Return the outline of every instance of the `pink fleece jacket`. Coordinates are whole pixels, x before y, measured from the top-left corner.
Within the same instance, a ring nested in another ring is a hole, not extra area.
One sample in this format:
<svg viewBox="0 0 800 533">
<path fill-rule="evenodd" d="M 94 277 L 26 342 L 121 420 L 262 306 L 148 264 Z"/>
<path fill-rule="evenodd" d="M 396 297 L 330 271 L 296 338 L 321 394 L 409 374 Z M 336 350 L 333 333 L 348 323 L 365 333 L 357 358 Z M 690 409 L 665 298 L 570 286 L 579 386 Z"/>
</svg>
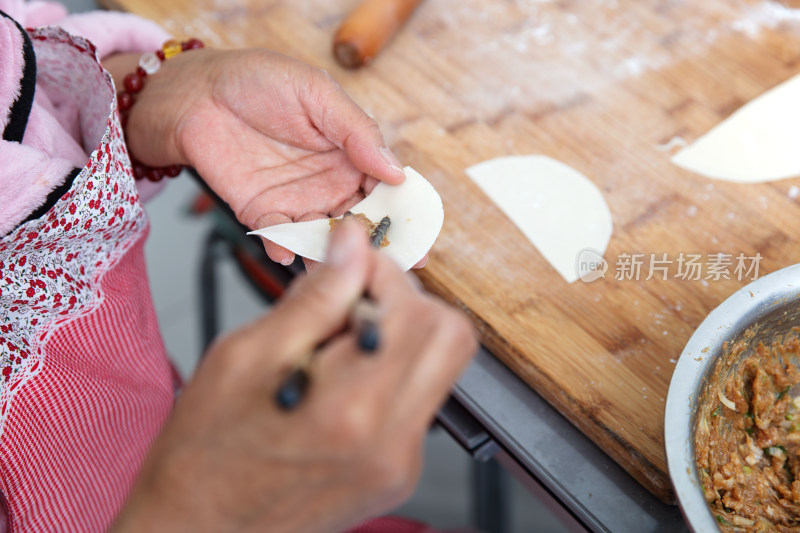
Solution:
<svg viewBox="0 0 800 533">
<path fill-rule="evenodd" d="M 48 94 L 38 83 L 22 142 L 0 140 L 0 236 L 5 235 L 45 202 L 48 195 L 62 183 L 71 169 L 83 167 L 95 146 L 87 146 L 81 131 L 81 111 L 74 101 L 60 99 L 58 94 Z M 154 23 L 132 15 L 112 12 L 98 12 L 70 15 L 62 5 L 54 2 L 13 0 L 0 0 L 0 9 L 25 28 L 53 25 L 57 25 L 71 33 L 85 37 L 94 44 L 101 59 L 116 53 L 154 51 L 170 36 Z M 0 17 L 0 132 L 7 126 L 13 103 L 19 98 L 24 64 L 23 37 L 15 24 L 5 17 Z M 159 187 L 148 182 L 139 184 L 141 197 L 150 197 Z"/>
</svg>

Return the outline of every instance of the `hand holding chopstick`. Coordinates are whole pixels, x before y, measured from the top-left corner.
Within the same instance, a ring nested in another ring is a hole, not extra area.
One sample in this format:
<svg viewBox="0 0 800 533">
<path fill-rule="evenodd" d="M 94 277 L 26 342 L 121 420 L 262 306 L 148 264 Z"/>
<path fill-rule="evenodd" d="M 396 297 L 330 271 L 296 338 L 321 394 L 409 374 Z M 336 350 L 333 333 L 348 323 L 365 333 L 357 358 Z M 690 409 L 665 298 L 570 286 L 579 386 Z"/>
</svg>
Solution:
<svg viewBox="0 0 800 533">
<path fill-rule="evenodd" d="M 353 330 L 357 332 L 357 345 L 364 355 L 372 355 L 379 347 L 380 341 L 379 318 L 379 310 L 375 303 L 365 298 L 359 301 L 352 312 L 349 322 Z M 313 353 L 308 353 L 286 377 L 278 389 L 275 396 L 276 405 L 283 410 L 291 410 L 298 406 L 304 398 L 311 383 L 311 365 L 313 361 Z"/>
<path fill-rule="evenodd" d="M 183 391 L 158 440 L 154 444 L 115 531 L 165 529 L 204 531 L 235 529 L 295 531 L 343 531 L 369 516 L 381 514 L 410 495 L 420 471 L 422 442 L 432 418 L 477 347 L 467 319 L 457 311 L 425 293 L 385 255 L 370 248 L 362 229 L 347 223 L 334 232 L 326 263 L 295 282 L 268 315 L 214 343 L 189 385 Z M 289 413 L 275 405 L 274 395 L 284 382 L 287 369 L 295 369 L 304 357 L 313 357 L 313 384 L 306 384 L 302 401 Z M 366 357 L 355 325 L 348 323 L 366 293 L 380 312 L 377 350 Z M 216 498 L 197 498 L 196 487 L 211 480 Z"/>
<path fill-rule="evenodd" d="M 366 296 L 358 301 L 350 314 L 349 325 L 357 334 L 357 346 L 366 356 L 373 353 L 378 349 L 380 342 L 379 317 L 379 307 Z M 313 358 L 313 353 L 308 353 L 286 377 L 279 388 L 275 397 L 276 404 L 280 409 L 289 410 L 294 409 L 303 399 L 311 382 L 310 369 Z M 370 236 L 370 244 L 374 249 L 379 249 L 391 223 L 389 216 L 383 218 Z"/>
</svg>

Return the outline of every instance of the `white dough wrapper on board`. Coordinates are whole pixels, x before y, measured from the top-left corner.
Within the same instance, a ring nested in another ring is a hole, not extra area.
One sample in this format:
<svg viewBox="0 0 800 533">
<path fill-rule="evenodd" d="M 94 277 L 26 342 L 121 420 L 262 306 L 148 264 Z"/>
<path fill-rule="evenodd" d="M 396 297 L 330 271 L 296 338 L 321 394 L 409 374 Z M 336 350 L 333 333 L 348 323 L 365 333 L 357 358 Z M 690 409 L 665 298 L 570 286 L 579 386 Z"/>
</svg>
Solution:
<svg viewBox="0 0 800 533">
<path fill-rule="evenodd" d="M 800 74 L 768 91 L 739 109 L 689 146 L 681 150 L 672 157 L 672 162 L 681 167 L 707 177 L 742 183 L 750 183 L 776 180 L 800 175 L 800 80 Z"/>
<path fill-rule="evenodd" d="M 403 169 L 407 178 L 399 185 L 378 184 L 368 196 L 349 210 L 355 214 L 362 213 L 376 224 L 385 216 L 390 216 L 391 224 L 386 236 L 389 244 L 379 250 L 389 255 L 403 270 L 408 270 L 423 258 L 433 245 L 443 225 L 444 212 L 440 196 L 429 182 L 412 168 L 407 166 Z M 248 233 L 261 236 L 307 259 L 324 262 L 330 235 L 330 218 L 270 226 Z"/>
<path fill-rule="evenodd" d="M 545 156 L 529 155 L 502 157 L 488 160 L 467 168 L 466 173 L 511 220 L 567 282 L 573 282 L 580 278 L 586 281 L 591 280 L 579 273 L 578 258 L 582 251 L 589 249 L 596 254 L 603 255 L 610 239 L 613 227 L 611 213 L 599 189 L 587 178 L 566 164 Z"/>
</svg>

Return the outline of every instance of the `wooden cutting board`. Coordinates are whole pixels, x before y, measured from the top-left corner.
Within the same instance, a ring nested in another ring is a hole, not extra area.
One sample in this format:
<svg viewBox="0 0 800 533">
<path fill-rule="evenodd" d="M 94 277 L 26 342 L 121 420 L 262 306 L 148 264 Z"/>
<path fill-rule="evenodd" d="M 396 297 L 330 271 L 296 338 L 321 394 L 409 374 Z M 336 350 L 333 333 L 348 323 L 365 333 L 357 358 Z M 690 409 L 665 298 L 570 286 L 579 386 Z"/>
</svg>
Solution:
<svg viewBox="0 0 800 533">
<path fill-rule="evenodd" d="M 428 288 L 468 312 L 488 348 L 659 498 L 674 501 L 663 450 L 663 414 L 670 376 L 686 341 L 708 312 L 741 285 L 730 265 L 731 280 L 681 280 L 677 275 L 679 254 L 761 254 L 760 276 L 800 260 L 796 231 L 800 226 L 800 180 L 743 186 L 705 179 L 674 167 L 662 145 L 677 135 L 690 142 L 760 93 L 800 72 L 800 10 L 771 0 L 506 0 L 427 0 L 373 64 L 359 71 L 346 71 L 335 65 L 330 52 L 333 31 L 357 1 L 193 0 L 106 0 L 108 5 L 154 19 L 177 36 L 196 36 L 216 47 L 266 46 L 327 69 L 381 125 L 388 141 L 402 160 L 424 174 L 442 194 L 446 215 L 444 229 L 421 276 Z M 464 174 L 465 167 L 496 156 L 542 153 L 567 163 L 594 181 L 602 190 L 613 214 L 614 231 L 606 256 L 610 265 L 605 280 L 567 284 L 515 227 Z M 640 281 L 614 278 L 625 254 L 644 254 Z M 660 273 L 646 281 L 651 253 L 671 261 L 666 281 Z"/>
</svg>

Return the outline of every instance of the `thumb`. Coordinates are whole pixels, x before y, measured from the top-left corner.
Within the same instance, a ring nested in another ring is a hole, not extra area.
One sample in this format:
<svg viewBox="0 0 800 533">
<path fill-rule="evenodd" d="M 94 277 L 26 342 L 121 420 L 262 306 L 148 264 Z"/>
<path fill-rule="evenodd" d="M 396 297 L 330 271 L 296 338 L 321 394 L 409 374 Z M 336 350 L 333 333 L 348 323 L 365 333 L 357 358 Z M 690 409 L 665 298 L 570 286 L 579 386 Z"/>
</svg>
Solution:
<svg viewBox="0 0 800 533">
<path fill-rule="evenodd" d="M 318 78 L 304 87 L 304 106 L 314 126 L 331 142 L 345 151 L 352 164 L 360 171 L 379 180 L 392 184 L 399 184 L 404 181 L 405 175 L 396 156 L 386 145 L 377 123 L 360 108 L 331 77 L 323 73 L 318 73 Z"/>
<path fill-rule="evenodd" d="M 309 353 L 343 327 L 351 310 L 366 288 L 371 267 L 371 253 L 365 233 L 358 224 L 349 221 L 340 225 L 333 233 L 325 262 L 294 285 L 290 289 L 271 314 L 281 335 L 282 357 L 293 358 Z M 274 344 L 274 338 L 267 341 Z"/>
</svg>

